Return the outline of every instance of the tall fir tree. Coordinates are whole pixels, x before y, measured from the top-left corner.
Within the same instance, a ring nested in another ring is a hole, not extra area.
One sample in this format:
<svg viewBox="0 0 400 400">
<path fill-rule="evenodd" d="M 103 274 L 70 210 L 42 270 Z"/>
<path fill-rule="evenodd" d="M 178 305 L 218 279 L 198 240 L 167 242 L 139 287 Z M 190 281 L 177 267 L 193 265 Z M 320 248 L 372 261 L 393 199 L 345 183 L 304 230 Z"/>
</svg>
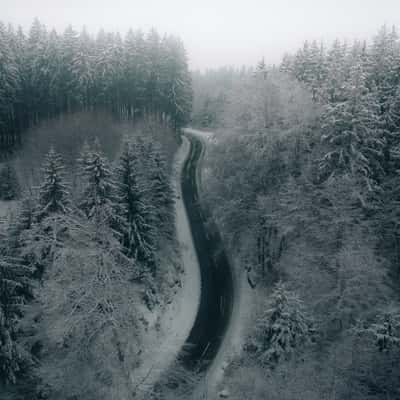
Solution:
<svg viewBox="0 0 400 400">
<path fill-rule="evenodd" d="M 174 213 L 174 198 L 175 194 L 171 184 L 168 172 L 167 163 L 164 155 L 160 147 L 157 143 L 149 143 L 149 169 L 148 176 L 150 187 L 149 191 L 151 195 L 150 201 L 154 208 L 156 224 L 159 228 L 160 233 L 171 239 L 174 237 L 175 228 Z"/>
<path fill-rule="evenodd" d="M 139 175 L 139 160 L 131 142 L 125 141 L 122 152 L 117 164 L 115 180 L 117 199 L 117 210 L 120 226 L 117 227 L 122 235 L 122 243 L 128 255 L 142 262 L 151 264 L 154 260 L 155 231 L 154 222 L 154 211 L 152 206 L 146 203 L 146 193 Z"/>
<path fill-rule="evenodd" d="M 39 195 L 37 212 L 37 216 L 39 220 L 44 218 L 53 213 L 67 213 L 69 209 L 69 202 L 70 204 L 68 187 L 65 181 L 65 175 L 63 162 L 61 157 L 52 146 L 45 158 L 43 166 L 43 181 L 39 189 Z"/>
<path fill-rule="evenodd" d="M 108 161 L 102 153 L 98 142 L 91 151 L 84 155 L 85 158 L 82 165 L 81 176 L 84 184 L 82 199 L 80 203 L 80 207 L 85 213 L 89 219 L 104 220 L 111 223 L 114 219 L 115 205 L 113 200 L 115 187 L 112 178 L 112 173 Z"/>
<path fill-rule="evenodd" d="M 378 103 L 374 94 L 366 85 L 366 74 L 363 68 L 361 59 L 351 67 L 349 79 L 344 90 L 345 100 L 337 103 L 327 104 L 324 116 L 323 133 L 322 140 L 328 142 L 332 148 L 324 157 L 321 164 L 323 174 L 335 172 L 349 173 L 363 178 L 370 190 L 372 186 L 372 180 L 382 173 L 383 148 L 385 140 L 379 118 Z"/>
<path fill-rule="evenodd" d="M 258 321 L 255 330 L 256 332 L 251 342 L 247 346 L 248 350 L 254 353 L 258 360 L 263 364 L 272 367 L 281 360 L 287 358 L 296 351 L 301 351 L 301 349 L 311 342 L 313 331 L 312 324 L 312 320 L 307 313 L 301 301 L 296 295 L 291 293 L 280 281 L 275 287 L 267 304 L 265 313 Z"/>
</svg>

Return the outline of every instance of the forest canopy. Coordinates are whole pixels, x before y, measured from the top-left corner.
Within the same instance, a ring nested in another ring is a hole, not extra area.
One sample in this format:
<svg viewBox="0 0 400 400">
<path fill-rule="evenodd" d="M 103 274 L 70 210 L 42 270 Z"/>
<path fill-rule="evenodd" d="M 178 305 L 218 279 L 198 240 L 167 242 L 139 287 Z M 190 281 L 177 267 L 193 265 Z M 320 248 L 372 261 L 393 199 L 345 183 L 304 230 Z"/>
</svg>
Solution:
<svg viewBox="0 0 400 400">
<path fill-rule="evenodd" d="M 48 28 L 36 18 L 27 34 L 21 29 L 0 22 L 0 147 L 10 147 L 21 141 L 21 134 L 28 128 L 43 120 L 78 111 L 108 111 L 121 120 L 138 120 L 152 116 L 163 123 L 178 128 L 187 122 L 190 115 L 192 94 L 190 77 L 185 49 L 180 39 L 171 35 L 161 36 L 154 28 L 146 34 L 139 30 L 129 30 L 123 39 L 118 32 L 107 32 L 102 30 L 94 37 L 84 29 L 80 32 L 75 31 L 71 25 L 61 34 Z"/>
</svg>

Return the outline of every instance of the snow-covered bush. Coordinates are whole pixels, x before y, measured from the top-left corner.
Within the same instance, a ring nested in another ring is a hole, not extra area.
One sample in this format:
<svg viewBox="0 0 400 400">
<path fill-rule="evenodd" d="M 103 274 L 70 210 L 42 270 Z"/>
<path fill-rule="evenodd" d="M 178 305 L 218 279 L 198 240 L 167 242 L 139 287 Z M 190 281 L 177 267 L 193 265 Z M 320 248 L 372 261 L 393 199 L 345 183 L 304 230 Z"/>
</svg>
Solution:
<svg viewBox="0 0 400 400">
<path fill-rule="evenodd" d="M 271 296 L 267 303 L 264 315 L 258 320 L 254 331 L 245 347 L 248 352 L 253 353 L 258 361 L 265 365 L 272 366 L 284 358 L 288 358 L 295 350 L 310 343 L 313 335 L 312 322 L 310 318 L 307 314 L 300 299 L 293 293 L 288 290 L 280 281 L 276 285 Z"/>
<path fill-rule="evenodd" d="M 370 336 L 375 344 L 381 352 L 384 351 L 386 352 L 395 347 L 400 348 L 400 309 L 397 307 L 391 307 L 391 308 L 381 313 L 378 317 L 376 322 L 365 328 L 363 327 L 358 327 L 354 330 L 360 335 L 366 334 Z"/>
</svg>

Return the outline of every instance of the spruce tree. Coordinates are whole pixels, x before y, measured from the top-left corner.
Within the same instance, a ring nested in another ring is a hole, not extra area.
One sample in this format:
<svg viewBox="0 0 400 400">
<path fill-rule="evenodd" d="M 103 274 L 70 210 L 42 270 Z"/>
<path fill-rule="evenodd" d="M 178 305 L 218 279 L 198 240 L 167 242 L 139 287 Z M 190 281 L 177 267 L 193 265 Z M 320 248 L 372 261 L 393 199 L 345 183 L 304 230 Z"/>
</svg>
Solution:
<svg viewBox="0 0 400 400">
<path fill-rule="evenodd" d="M 149 148 L 149 169 L 148 176 L 150 187 L 149 189 L 152 203 L 155 211 L 156 225 L 160 227 L 161 233 L 165 234 L 167 238 L 171 239 L 173 237 L 175 229 L 174 218 L 174 193 L 168 173 L 167 163 L 164 155 L 159 145 L 150 143 Z"/>
<path fill-rule="evenodd" d="M 346 54 L 346 48 L 340 41 L 336 40 L 328 52 L 326 59 L 326 78 L 323 84 L 323 94 L 324 100 L 330 103 L 335 103 L 343 100 L 344 97 L 343 88 L 346 77 L 346 68 L 345 64 Z"/>
<path fill-rule="evenodd" d="M 53 213 L 66 213 L 69 209 L 69 194 L 67 185 L 65 181 L 64 165 L 61 157 L 52 146 L 46 157 L 43 166 L 43 181 L 39 189 L 39 202 L 37 210 L 37 216 L 39 220 L 44 218 Z"/>
<path fill-rule="evenodd" d="M 123 146 L 122 153 L 117 163 L 115 180 L 117 200 L 117 212 L 119 219 L 119 225 L 117 228 L 120 232 L 122 236 L 122 243 L 128 255 L 140 261 L 152 264 L 154 256 L 154 214 L 152 206 L 146 202 L 146 192 L 138 172 L 140 161 L 135 153 L 134 148 L 131 142 L 126 141 Z"/>
<path fill-rule="evenodd" d="M 266 306 L 267 308 L 263 316 L 258 320 L 254 334 L 251 338 L 250 343 L 246 346 L 248 351 L 253 352 L 258 360 L 263 364 L 272 367 L 283 358 L 287 358 L 296 350 L 310 342 L 312 337 L 312 322 L 310 318 L 307 314 L 301 301 L 296 295 L 291 292 L 280 281 L 275 287 Z"/>
<path fill-rule="evenodd" d="M 382 171 L 382 166 L 384 139 L 379 116 L 379 106 L 375 95 L 366 85 L 366 74 L 360 59 L 351 67 L 349 79 L 345 86 L 345 100 L 337 103 L 328 104 L 325 109 L 322 140 L 328 142 L 332 148 L 323 158 L 321 164 L 322 173 L 348 173 L 362 178 L 370 189 L 373 181 Z"/>
<path fill-rule="evenodd" d="M 31 271 L 29 267 L 24 266 L 18 258 L 12 255 L 9 248 L 2 250 L 0 261 L 0 382 L 15 384 L 19 374 L 21 374 L 27 366 L 30 360 L 28 354 L 17 341 L 17 324 L 23 313 L 23 307 L 30 295 L 31 291 Z"/>
<path fill-rule="evenodd" d="M 95 149 L 84 155 L 85 158 L 82 167 L 81 174 L 84 184 L 82 200 L 79 207 L 84 211 L 88 218 L 103 219 L 110 222 L 114 219 L 115 205 L 113 201 L 113 197 L 114 185 L 112 179 L 112 174 L 108 162 L 97 145 Z"/>
</svg>

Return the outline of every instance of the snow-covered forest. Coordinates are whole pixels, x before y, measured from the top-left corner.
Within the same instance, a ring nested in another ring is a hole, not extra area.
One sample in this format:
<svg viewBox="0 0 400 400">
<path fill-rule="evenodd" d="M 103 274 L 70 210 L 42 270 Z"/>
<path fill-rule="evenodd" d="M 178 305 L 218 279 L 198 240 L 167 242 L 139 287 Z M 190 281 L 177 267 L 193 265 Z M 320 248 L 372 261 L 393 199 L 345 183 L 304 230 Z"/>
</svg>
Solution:
<svg viewBox="0 0 400 400">
<path fill-rule="evenodd" d="M 0 400 L 186 400 L 190 399 L 275 400 L 391 400 L 400 399 L 400 37 L 395 27 L 383 26 L 372 37 L 361 40 L 307 41 L 296 51 L 283 55 L 277 64 L 262 56 L 255 66 L 244 55 L 241 65 L 191 71 L 185 47 L 181 38 L 152 29 L 145 31 L 121 28 L 121 32 L 80 28 L 53 29 L 35 19 L 28 30 L 0 21 Z"/>
<path fill-rule="evenodd" d="M 179 144 L 178 131 L 189 118 L 192 94 L 185 49 L 179 39 L 168 35 L 162 37 L 153 29 L 147 34 L 130 30 L 123 40 L 119 34 L 102 31 L 94 38 L 84 30 L 78 34 L 71 26 L 61 35 L 35 20 L 28 34 L 0 23 L 0 133 L 1 150 L 0 179 L 1 238 L 0 251 L 0 399 L 126 398 L 138 388 L 132 374 L 143 362 L 144 342 L 156 345 L 159 320 L 179 287 L 181 270 L 175 230 L 175 193 L 172 180 L 174 154 Z"/>
<path fill-rule="evenodd" d="M 239 281 L 240 301 L 237 312 L 240 317 L 220 388 L 222 394 L 229 392 L 232 399 L 394 399 L 398 397 L 400 369 L 399 242 L 398 218 L 399 214 L 400 78 L 400 44 L 396 30 L 383 26 L 370 41 L 348 44 L 338 40 L 329 46 L 316 42 L 307 42 L 294 54 L 285 56 L 280 66 L 270 67 L 262 60 L 253 68 L 226 68 L 193 74 L 193 84 L 195 93 L 193 121 L 200 127 L 217 132 L 210 143 L 203 170 L 203 199 L 221 231 Z"/>
</svg>

